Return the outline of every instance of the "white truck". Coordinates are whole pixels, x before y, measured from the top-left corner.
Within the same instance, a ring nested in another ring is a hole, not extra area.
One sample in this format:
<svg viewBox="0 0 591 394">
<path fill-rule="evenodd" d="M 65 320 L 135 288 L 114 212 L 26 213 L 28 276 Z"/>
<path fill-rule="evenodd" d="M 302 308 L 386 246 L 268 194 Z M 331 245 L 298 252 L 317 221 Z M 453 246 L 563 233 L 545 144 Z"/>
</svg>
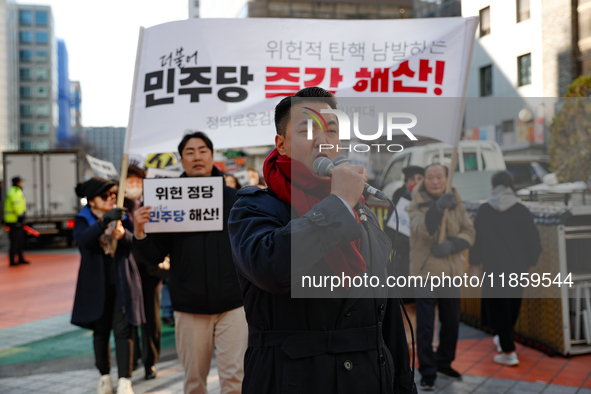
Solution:
<svg viewBox="0 0 591 394">
<path fill-rule="evenodd" d="M 81 208 L 80 201 L 75 192 L 75 187 L 82 178 L 83 157 L 80 151 L 74 150 L 65 150 L 63 151 L 45 151 L 41 152 L 29 151 L 17 151 L 3 152 L 3 159 L 4 199 L 12 185 L 11 179 L 16 176 L 20 176 L 23 180 L 23 190 L 26 200 L 27 206 L 25 223 L 39 232 L 42 237 L 64 236 L 70 247 L 73 241 L 74 218 Z"/>
<path fill-rule="evenodd" d="M 492 188 L 491 183 L 491 178 L 494 173 L 506 169 L 505 164 L 500 146 L 495 141 L 460 141 L 458 148 L 458 157 L 453 184 L 465 201 L 476 200 L 485 200 L 490 196 Z M 412 165 L 424 167 L 434 163 L 440 163 L 450 166 L 453 149 L 451 145 L 443 143 L 433 143 L 425 145 L 411 147 L 393 155 L 386 165 L 380 179 L 379 186 L 386 195 L 391 196 L 404 182 L 403 168 Z"/>
</svg>

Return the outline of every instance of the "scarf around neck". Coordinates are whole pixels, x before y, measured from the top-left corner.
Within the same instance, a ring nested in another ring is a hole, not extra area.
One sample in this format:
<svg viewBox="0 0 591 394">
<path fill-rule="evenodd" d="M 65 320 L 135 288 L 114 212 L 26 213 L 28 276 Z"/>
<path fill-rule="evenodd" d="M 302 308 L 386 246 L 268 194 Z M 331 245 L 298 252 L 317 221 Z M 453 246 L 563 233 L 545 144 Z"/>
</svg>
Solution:
<svg viewBox="0 0 591 394">
<path fill-rule="evenodd" d="M 322 200 L 330 195 L 331 187 L 331 180 L 320 179 L 311 174 L 302 163 L 280 154 L 275 148 L 266 159 L 263 170 L 265 180 L 270 190 L 277 195 L 280 200 L 290 205 L 300 218 Z M 325 254 L 324 258 L 331 271 L 338 276 L 344 275 L 353 278 L 366 271 L 366 264 L 360 252 L 360 239 L 341 246 Z M 356 212 L 355 217 L 359 224 L 359 219 Z"/>
</svg>

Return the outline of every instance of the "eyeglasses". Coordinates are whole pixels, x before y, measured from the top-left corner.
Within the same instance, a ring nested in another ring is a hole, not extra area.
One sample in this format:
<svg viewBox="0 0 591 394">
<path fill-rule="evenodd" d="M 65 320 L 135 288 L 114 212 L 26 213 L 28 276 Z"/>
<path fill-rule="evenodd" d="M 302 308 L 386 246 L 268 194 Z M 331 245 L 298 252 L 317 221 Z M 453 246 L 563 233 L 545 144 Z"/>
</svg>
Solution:
<svg viewBox="0 0 591 394">
<path fill-rule="evenodd" d="M 111 197 L 115 199 L 116 197 L 117 199 L 117 193 L 115 192 L 106 192 L 100 195 L 101 199 L 105 201 L 109 199 Z"/>
</svg>

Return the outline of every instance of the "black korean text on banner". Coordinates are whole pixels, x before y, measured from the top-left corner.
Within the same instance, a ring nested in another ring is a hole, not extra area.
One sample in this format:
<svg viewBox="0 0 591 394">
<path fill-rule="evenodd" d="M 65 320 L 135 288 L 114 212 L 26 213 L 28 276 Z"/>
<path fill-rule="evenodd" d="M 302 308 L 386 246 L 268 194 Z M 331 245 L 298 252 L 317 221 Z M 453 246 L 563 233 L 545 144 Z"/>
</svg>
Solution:
<svg viewBox="0 0 591 394">
<path fill-rule="evenodd" d="M 187 177 L 185 178 L 164 178 L 144 179 L 144 205 L 153 207 L 150 213 L 150 220 L 145 227 L 145 233 L 170 232 L 190 232 L 223 231 L 223 177 Z"/>
<path fill-rule="evenodd" d="M 279 101 L 305 87 L 319 86 L 335 93 L 338 98 L 396 97 L 405 98 L 460 98 L 465 96 L 469 66 L 478 18 L 453 18 L 381 20 L 248 19 L 195 19 L 164 24 L 145 29 L 141 45 L 133 113 L 134 119 L 130 143 L 130 153 L 140 155 L 154 152 L 173 151 L 187 129 L 207 132 L 216 148 L 223 149 L 272 144 L 276 133 L 273 120 L 273 110 Z M 426 136 L 453 144 L 455 134 L 444 139 L 436 129 Z M 459 100 L 453 110 L 461 121 L 463 100 Z"/>
</svg>

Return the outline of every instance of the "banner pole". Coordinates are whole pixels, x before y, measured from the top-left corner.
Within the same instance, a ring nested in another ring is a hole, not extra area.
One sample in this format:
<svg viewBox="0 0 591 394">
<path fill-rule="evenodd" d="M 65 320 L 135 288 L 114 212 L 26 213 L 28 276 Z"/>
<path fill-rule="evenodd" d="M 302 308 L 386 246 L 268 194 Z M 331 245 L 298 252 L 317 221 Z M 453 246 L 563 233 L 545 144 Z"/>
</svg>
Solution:
<svg viewBox="0 0 591 394">
<path fill-rule="evenodd" d="M 140 27 L 136 57 L 132 89 L 131 101 L 128 120 L 128 124 L 126 131 L 123 157 L 121 167 L 121 173 L 118 192 L 117 205 L 119 208 L 123 208 L 126 181 L 129 163 L 129 148 L 133 125 L 134 112 L 139 73 L 139 69 L 143 44 L 144 28 L 143 26 Z M 112 256 L 113 258 L 117 247 L 117 241 L 113 239 L 112 243 L 113 249 Z M 117 225 L 120 224 L 118 220 Z"/>
<path fill-rule="evenodd" d="M 457 160 L 459 142 L 462 133 L 463 119 L 465 114 L 466 98 L 468 82 L 472 57 L 473 53 L 476 30 L 478 23 L 478 18 L 471 16 L 465 26 L 464 59 L 467 59 L 462 71 L 464 76 L 463 83 L 458 92 L 461 101 L 460 110 L 454 125 L 456 134 L 454 140 L 451 168 L 449 170 L 449 174 L 446 187 L 446 193 L 452 192 L 452 186 Z M 449 210 L 445 208 L 440 228 L 438 240 L 439 245 L 446 239 L 446 224 Z"/>
<path fill-rule="evenodd" d="M 121 175 L 119 185 L 119 192 L 117 202 L 118 207 L 123 207 L 125 187 L 129 162 L 129 157 L 130 141 L 133 130 L 133 122 L 135 105 L 139 74 L 139 69 L 141 58 L 144 32 L 144 28 L 142 25 L 140 29 L 137 49 L 133 83 L 131 99 L 128 122 L 125 139 L 123 157 L 121 169 Z"/>
</svg>

